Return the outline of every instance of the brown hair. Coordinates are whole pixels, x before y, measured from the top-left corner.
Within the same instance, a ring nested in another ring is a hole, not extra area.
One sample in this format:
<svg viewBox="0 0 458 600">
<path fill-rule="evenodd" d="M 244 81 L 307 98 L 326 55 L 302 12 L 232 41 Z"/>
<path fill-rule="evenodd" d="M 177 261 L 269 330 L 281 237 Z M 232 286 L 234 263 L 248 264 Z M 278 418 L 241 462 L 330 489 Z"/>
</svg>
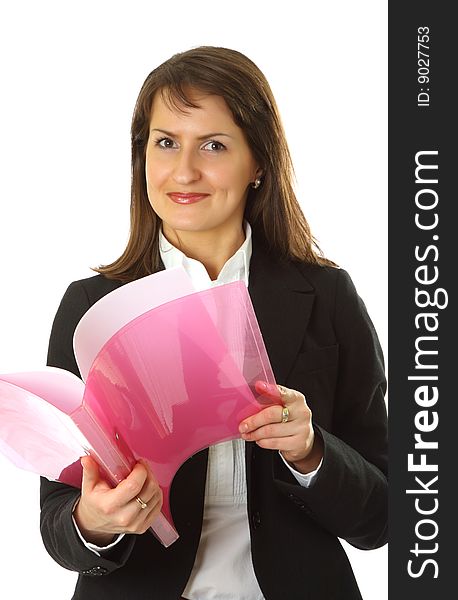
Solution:
<svg viewBox="0 0 458 600">
<path fill-rule="evenodd" d="M 337 266 L 324 257 L 313 236 L 293 190 L 292 179 L 295 174 L 280 115 L 273 95 L 265 76 L 251 60 L 237 50 L 210 46 L 202 46 L 174 55 L 150 73 L 142 86 L 134 110 L 131 129 L 132 152 L 131 213 L 130 236 L 124 253 L 113 263 L 93 269 L 109 278 L 130 281 L 150 274 L 160 267 L 159 236 L 161 221 L 152 208 L 147 195 L 145 164 L 152 104 L 156 93 L 160 92 L 167 107 L 183 111 L 182 106 L 199 108 L 185 92 L 188 87 L 210 95 L 218 95 L 224 99 L 233 116 L 234 121 L 243 131 L 255 159 L 262 169 L 262 185 L 256 189 L 249 187 L 244 217 L 251 225 L 254 239 L 261 239 L 269 250 L 280 258 L 306 261 L 310 263 Z"/>
</svg>

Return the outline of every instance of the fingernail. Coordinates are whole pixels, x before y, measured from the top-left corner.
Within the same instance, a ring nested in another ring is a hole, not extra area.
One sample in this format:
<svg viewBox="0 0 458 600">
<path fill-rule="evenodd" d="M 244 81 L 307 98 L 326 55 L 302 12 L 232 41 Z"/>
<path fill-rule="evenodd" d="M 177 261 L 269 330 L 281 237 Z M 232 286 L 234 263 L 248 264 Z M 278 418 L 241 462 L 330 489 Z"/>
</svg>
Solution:
<svg viewBox="0 0 458 600">
<path fill-rule="evenodd" d="M 273 384 L 270 384 L 264 381 L 259 381 L 258 384 L 258 388 L 264 392 L 264 393 L 275 396 L 275 397 L 279 398 L 280 394 L 279 389 L 278 391 L 277 385 Z"/>
<path fill-rule="evenodd" d="M 279 399 L 281 395 L 281 393 L 278 388 L 277 385 L 273 384 L 267 384 L 266 382 L 265 387 L 263 386 L 265 393 L 277 399 Z"/>
<path fill-rule="evenodd" d="M 239 428 L 240 433 L 245 433 L 248 429 L 248 425 L 245 423 L 244 423 L 240 425 Z"/>
</svg>

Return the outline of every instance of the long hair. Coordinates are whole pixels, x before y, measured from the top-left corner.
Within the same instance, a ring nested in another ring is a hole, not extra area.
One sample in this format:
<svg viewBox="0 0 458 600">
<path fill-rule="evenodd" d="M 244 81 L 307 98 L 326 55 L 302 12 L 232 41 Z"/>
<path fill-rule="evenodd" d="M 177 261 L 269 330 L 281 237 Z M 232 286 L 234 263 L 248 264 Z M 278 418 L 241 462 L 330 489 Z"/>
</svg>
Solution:
<svg viewBox="0 0 458 600">
<path fill-rule="evenodd" d="M 251 225 L 254 239 L 262 240 L 267 249 L 280 258 L 332 266 L 337 265 L 323 256 L 297 200 L 292 184 L 295 174 L 280 115 L 273 95 L 265 76 L 251 60 L 237 50 L 210 46 L 202 46 L 174 55 L 150 73 L 142 86 L 134 110 L 131 128 L 132 157 L 130 222 L 130 236 L 123 254 L 111 264 L 92 269 L 109 278 L 130 281 L 150 274 L 160 267 L 159 236 L 162 221 L 152 208 L 147 195 L 145 164 L 152 104 L 156 93 L 160 93 L 165 104 L 171 109 L 184 112 L 182 107 L 201 108 L 198 104 L 193 103 L 186 92 L 191 88 L 209 95 L 217 95 L 223 98 L 231 112 L 235 123 L 243 130 L 252 154 L 262 170 L 262 185 L 256 189 L 249 187 L 244 217 Z"/>
</svg>

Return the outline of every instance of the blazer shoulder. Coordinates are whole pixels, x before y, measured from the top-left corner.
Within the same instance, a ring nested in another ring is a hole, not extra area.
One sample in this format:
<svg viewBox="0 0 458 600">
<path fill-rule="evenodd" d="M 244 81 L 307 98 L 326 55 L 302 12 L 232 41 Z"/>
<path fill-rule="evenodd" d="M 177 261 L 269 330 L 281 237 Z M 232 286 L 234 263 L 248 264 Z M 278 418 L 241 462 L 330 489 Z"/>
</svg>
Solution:
<svg viewBox="0 0 458 600">
<path fill-rule="evenodd" d="M 337 267 L 299 262 L 296 266 L 313 290 L 317 301 L 327 306 L 329 311 L 334 315 L 346 307 L 354 307 L 357 312 L 361 311 L 366 312 L 366 308 L 364 302 L 360 296 L 350 275 L 345 269 L 339 266 Z"/>
<path fill-rule="evenodd" d="M 47 365 L 66 369 L 80 376 L 73 352 L 73 335 L 78 323 L 88 309 L 102 297 L 120 286 L 122 282 L 108 279 L 99 274 L 94 276 L 74 281 L 70 283 L 61 300 L 53 322 L 48 348 Z"/>
<path fill-rule="evenodd" d="M 108 293 L 124 285 L 123 281 L 108 278 L 101 274 L 96 275 L 71 282 L 66 292 L 66 296 L 84 296 L 89 306 L 95 303 Z"/>
<path fill-rule="evenodd" d="M 295 262 L 294 264 L 309 283 L 314 289 L 316 293 L 328 293 L 336 290 L 337 287 L 343 285 L 344 287 L 353 283 L 349 274 L 344 268 L 338 266 L 331 266 L 307 263 L 303 261 L 299 262 Z"/>
</svg>

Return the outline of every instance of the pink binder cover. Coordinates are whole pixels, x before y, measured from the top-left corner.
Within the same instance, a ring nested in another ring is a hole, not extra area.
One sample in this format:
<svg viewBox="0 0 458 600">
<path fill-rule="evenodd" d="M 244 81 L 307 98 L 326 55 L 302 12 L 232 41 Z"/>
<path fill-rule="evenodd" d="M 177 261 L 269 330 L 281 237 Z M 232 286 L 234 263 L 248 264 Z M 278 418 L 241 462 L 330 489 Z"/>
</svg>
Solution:
<svg viewBox="0 0 458 600">
<path fill-rule="evenodd" d="M 126 324 L 148 311 L 165 303 L 196 291 L 184 268 L 180 266 L 158 272 L 128 283 L 114 290 L 102 298 L 90 307 L 78 323 L 73 336 L 73 343 L 75 356 L 82 379 L 86 381 L 91 366 L 96 356 L 105 343 Z"/>
<path fill-rule="evenodd" d="M 174 475 L 182 463 L 194 453 L 212 444 L 239 437 L 238 426 L 241 420 L 261 409 L 265 400 L 255 391 L 254 382 L 259 379 L 275 384 L 274 378 L 246 287 L 242 281 L 182 297 L 146 312 L 123 327 L 105 343 L 92 364 L 84 391 L 84 398 L 76 400 L 80 380 L 65 371 L 67 376 L 79 382 L 62 386 L 62 394 L 56 393 L 64 380 L 57 382 L 55 369 L 48 372 L 54 383 L 46 384 L 44 374 L 18 374 L 0 377 L 6 384 L 0 384 L 0 400 L 11 394 L 11 384 L 21 386 L 29 405 L 42 397 L 66 414 L 77 424 L 80 447 L 94 455 L 114 484 L 124 478 L 138 459 L 142 458 L 148 461 L 164 492 L 163 511 L 168 519 L 160 518 L 153 525 L 154 532 L 164 545 L 168 545 L 176 539 L 169 503 L 170 487 Z M 63 468 L 58 480 L 78 486 L 82 483 L 79 463 L 70 464 L 59 455 Z M 28 464 L 34 463 L 36 471 L 44 474 L 40 453 L 33 459 L 28 451 Z M 41 419 L 39 435 L 45 436 L 46 420 Z M 1 424 L 8 421 L 8 416 L 2 412 Z M 29 440 L 33 438 L 33 426 L 29 430 Z"/>
<path fill-rule="evenodd" d="M 196 452 L 212 444 L 239 437 L 238 425 L 244 418 L 259 411 L 261 399 L 255 390 L 254 383 L 259 379 L 275 383 L 258 328 L 252 328 L 256 322 L 246 287 L 241 281 L 186 296 L 147 312 L 125 326 L 108 341 L 96 357 L 89 373 L 82 406 L 70 416 L 89 440 L 93 437 L 92 422 L 100 423 L 111 441 L 133 463 L 141 458 L 147 460 L 164 492 L 163 513 L 171 520 L 169 502 L 170 486 L 174 475 L 183 462 Z M 112 465 L 110 469 L 116 480 L 123 478 L 122 467 Z"/>
</svg>

